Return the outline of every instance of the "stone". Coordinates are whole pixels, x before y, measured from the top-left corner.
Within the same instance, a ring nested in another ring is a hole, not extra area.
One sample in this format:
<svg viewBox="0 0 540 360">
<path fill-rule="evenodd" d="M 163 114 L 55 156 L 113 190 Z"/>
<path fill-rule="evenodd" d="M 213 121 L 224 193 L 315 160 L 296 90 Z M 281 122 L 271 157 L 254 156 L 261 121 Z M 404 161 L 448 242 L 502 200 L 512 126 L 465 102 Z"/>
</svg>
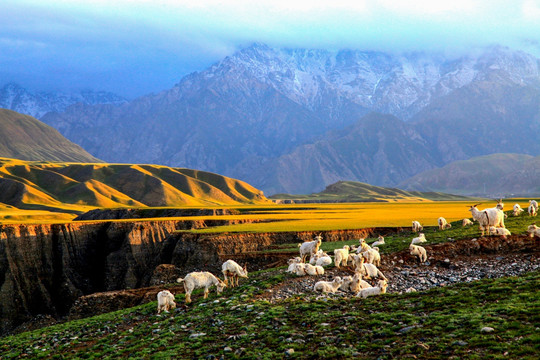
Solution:
<svg viewBox="0 0 540 360">
<path fill-rule="evenodd" d="M 481 330 L 481 332 L 486 333 L 490 333 L 495 331 L 495 329 L 491 327 L 483 327 Z"/>
<path fill-rule="evenodd" d="M 290 356 L 295 353 L 294 349 L 291 348 L 285 351 L 285 355 Z"/>
</svg>

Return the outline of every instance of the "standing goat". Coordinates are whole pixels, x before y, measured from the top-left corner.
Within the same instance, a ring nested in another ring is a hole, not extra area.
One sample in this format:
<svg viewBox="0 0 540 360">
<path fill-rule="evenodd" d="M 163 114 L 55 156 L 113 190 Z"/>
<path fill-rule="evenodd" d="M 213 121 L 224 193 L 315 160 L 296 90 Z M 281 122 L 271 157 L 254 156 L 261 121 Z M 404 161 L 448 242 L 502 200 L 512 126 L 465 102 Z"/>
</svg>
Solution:
<svg viewBox="0 0 540 360">
<path fill-rule="evenodd" d="M 222 271 L 225 280 L 225 284 L 229 285 L 228 279 L 231 278 L 230 287 L 238 286 L 238 278 L 240 277 L 244 278 L 248 278 L 247 264 L 243 268 L 233 260 L 228 260 L 222 264 Z M 236 279 L 236 285 L 234 284 Z"/>
<path fill-rule="evenodd" d="M 302 262 L 305 262 L 306 257 L 313 254 L 317 253 L 322 242 L 322 237 L 319 233 L 319 235 L 315 236 L 315 239 L 312 241 L 306 242 L 299 244 L 298 244 L 300 255 Z"/>
<path fill-rule="evenodd" d="M 158 293 L 157 296 L 158 306 L 157 304 L 158 315 L 159 313 L 160 315 L 161 311 L 169 312 L 169 310 L 176 308 L 176 305 L 174 295 L 168 290 L 163 290 Z"/>
<path fill-rule="evenodd" d="M 421 224 L 419 223 L 421 222 L 416 221 L 412 221 L 412 231 L 414 232 L 418 232 L 423 230 L 423 228 Z"/>
<path fill-rule="evenodd" d="M 519 204 L 516 203 L 513 207 L 513 215 L 515 216 L 519 216 L 521 212 L 523 212 L 524 211 Z"/>
<path fill-rule="evenodd" d="M 485 231 L 489 231 L 489 227 L 492 226 L 505 228 L 504 221 L 504 215 L 503 211 L 496 208 L 489 208 L 482 210 L 478 210 L 477 207 L 480 204 L 476 204 L 471 206 L 469 210 L 471 213 L 474 220 L 478 221 L 480 229 L 483 237 Z"/>
<path fill-rule="evenodd" d="M 221 280 L 209 272 L 193 272 L 186 275 L 185 279 L 179 278 L 177 280 L 178 283 L 184 283 L 185 295 L 185 302 L 190 304 L 191 300 L 191 293 L 196 289 L 200 288 L 204 288 L 204 299 L 208 298 L 209 288 L 215 284 L 217 288 L 217 294 L 221 293 L 227 285 Z"/>
</svg>

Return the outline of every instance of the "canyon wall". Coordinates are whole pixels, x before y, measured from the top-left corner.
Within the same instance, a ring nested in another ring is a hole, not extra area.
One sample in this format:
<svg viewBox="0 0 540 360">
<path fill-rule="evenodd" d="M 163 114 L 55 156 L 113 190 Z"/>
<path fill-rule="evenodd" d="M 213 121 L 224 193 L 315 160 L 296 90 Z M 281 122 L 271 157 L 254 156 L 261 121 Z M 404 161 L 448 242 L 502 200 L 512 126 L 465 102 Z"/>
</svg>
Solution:
<svg viewBox="0 0 540 360">
<path fill-rule="evenodd" d="M 68 224 L 4 225 L 0 228 L 0 335 L 8 332 L 18 325 L 31 320 L 42 313 L 57 318 L 66 316 L 76 299 L 81 296 L 103 291 L 138 288 L 148 286 L 155 268 L 161 264 L 173 264 L 185 273 L 195 270 L 219 271 L 222 260 L 254 251 L 263 250 L 274 244 L 297 242 L 313 239 L 314 232 L 294 232 L 247 234 L 199 234 L 177 231 L 216 225 L 216 221 L 185 221 L 171 220 L 141 221 L 72 222 Z M 337 231 L 324 233 L 324 241 L 346 240 L 368 235 L 374 230 L 365 230 Z"/>
</svg>

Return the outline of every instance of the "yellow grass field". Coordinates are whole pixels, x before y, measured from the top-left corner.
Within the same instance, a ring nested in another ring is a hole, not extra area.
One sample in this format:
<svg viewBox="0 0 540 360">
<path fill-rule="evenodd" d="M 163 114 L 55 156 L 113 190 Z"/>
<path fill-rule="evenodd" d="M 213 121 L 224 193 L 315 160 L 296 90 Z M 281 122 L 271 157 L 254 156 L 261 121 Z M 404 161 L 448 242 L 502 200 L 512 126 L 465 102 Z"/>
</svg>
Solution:
<svg viewBox="0 0 540 360">
<path fill-rule="evenodd" d="M 218 220 L 247 219 L 259 222 L 206 228 L 191 231 L 199 233 L 230 232 L 269 232 L 292 231 L 319 231 L 342 229 L 354 229 L 370 227 L 410 227 L 413 220 L 419 221 L 425 226 L 437 226 L 437 218 L 442 215 L 450 222 L 470 217 L 469 207 L 471 202 L 454 201 L 452 202 L 430 202 L 358 203 L 271 205 L 248 205 L 220 207 L 239 210 L 239 214 L 235 215 L 211 216 L 197 216 L 166 218 L 170 220 Z M 86 211 L 92 208 L 82 206 L 76 209 L 72 206 L 68 206 L 65 213 L 60 213 L 41 210 L 22 210 L 6 206 L 0 206 L 0 223 L 6 224 L 21 223 L 62 223 L 69 222 L 75 217 L 74 210 Z M 485 201 L 479 208 L 491 207 L 495 205 L 495 201 Z M 525 209 L 528 203 L 521 199 L 518 203 Z M 509 210 L 516 201 L 508 201 L 506 206 Z M 147 220 L 165 220 L 164 218 L 144 219 Z M 127 219 L 114 221 L 140 221 Z"/>
</svg>

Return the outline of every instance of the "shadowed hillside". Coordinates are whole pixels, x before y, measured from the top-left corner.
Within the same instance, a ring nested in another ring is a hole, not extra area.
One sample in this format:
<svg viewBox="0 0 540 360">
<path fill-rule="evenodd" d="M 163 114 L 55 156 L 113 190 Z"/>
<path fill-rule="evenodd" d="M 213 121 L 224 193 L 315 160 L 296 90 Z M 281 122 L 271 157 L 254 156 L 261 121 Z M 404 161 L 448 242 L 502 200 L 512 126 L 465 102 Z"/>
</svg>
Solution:
<svg viewBox="0 0 540 360">
<path fill-rule="evenodd" d="M 155 206 L 177 206 L 224 205 L 248 203 L 264 203 L 268 201 L 261 191 L 241 181 L 211 173 L 201 171 L 152 165 L 110 164 L 92 163 L 88 164 L 66 163 L 29 162 L 4 158 L 0 158 L 0 202 L 22 209 L 64 209 L 76 206 L 86 207 L 91 206 L 98 207 Z"/>
<path fill-rule="evenodd" d="M 88 162 L 100 162 L 102 161 L 92 156 L 79 146 L 64 138 L 58 131 L 51 127 L 30 116 L 25 115 L 6 109 L 0 109 L 0 133 L 2 137 L 0 144 L 0 156 L 28 160 L 61 161 Z"/>
<path fill-rule="evenodd" d="M 448 192 L 458 194 L 497 197 L 495 196 L 523 196 L 540 195 L 540 156 L 535 157 L 523 154 L 494 154 L 472 158 L 468 160 L 453 162 L 441 168 L 434 169 L 423 172 L 397 185 L 407 190 L 422 190 Z"/>
<path fill-rule="evenodd" d="M 324 202 L 375 202 L 424 201 L 451 201 L 470 199 L 468 197 L 437 192 L 429 192 L 407 191 L 396 188 L 389 188 L 376 186 L 360 182 L 350 181 L 340 181 L 326 187 L 322 192 L 306 195 L 275 194 L 269 198 L 273 200 L 291 200 L 297 203 Z"/>
</svg>

